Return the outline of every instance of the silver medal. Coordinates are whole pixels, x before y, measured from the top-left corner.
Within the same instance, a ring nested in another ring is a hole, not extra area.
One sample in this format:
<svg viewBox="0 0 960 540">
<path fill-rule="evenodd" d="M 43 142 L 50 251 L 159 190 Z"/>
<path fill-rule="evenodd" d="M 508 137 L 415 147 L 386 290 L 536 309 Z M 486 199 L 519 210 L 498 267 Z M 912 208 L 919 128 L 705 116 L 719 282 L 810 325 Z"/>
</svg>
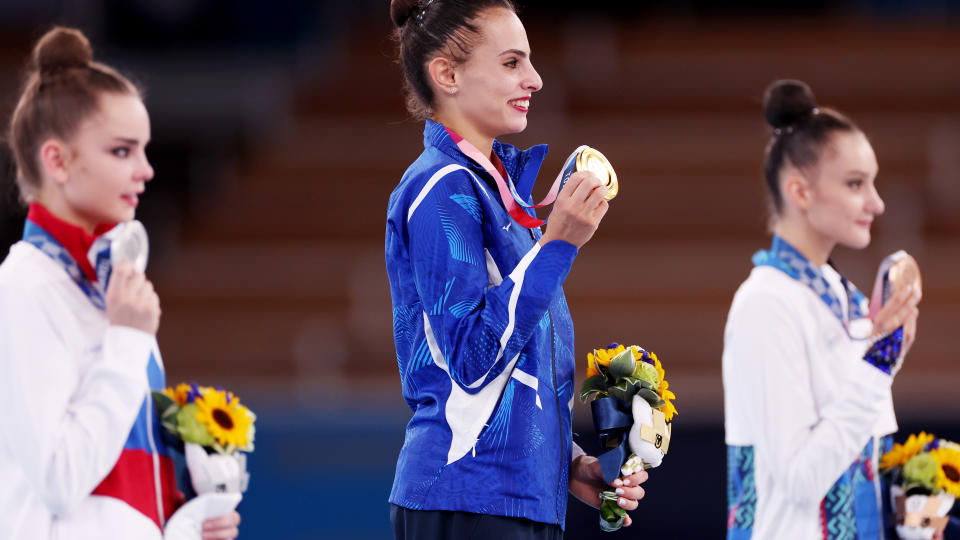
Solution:
<svg viewBox="0 0 960 540">
<path fill-rule="evenodd" d="M 147 265 L 149 250 L 149 243 L 147 233 L 142 223 L 136 220 L 119 224 L 110 232 L 111 240 L 110 249 L 111 263 L 114 268 L 122 261 L 129 261 L 138 272 L 144 272 Z"/>
</svg>

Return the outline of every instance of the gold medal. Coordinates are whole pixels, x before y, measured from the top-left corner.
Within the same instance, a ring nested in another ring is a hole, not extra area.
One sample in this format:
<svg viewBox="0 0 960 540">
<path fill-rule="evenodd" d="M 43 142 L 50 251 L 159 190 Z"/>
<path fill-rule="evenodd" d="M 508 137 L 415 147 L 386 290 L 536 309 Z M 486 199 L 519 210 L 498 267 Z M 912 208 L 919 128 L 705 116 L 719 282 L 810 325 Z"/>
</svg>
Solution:
<svg viewBox="0 0 960 540">
<path fill-rule="evenodd" d="M 619 189 L 618 178 L 612 166 L 607 158 L 599 151 L 590 147 L 584 147 L 577 156 L 576 163 L 576 171 L 588 171 L 592 172 L 601 180 L 602 184 L 608 187 L 608 191 L 604 198 L 609 201 L 617 196 Z"/>
</svg>

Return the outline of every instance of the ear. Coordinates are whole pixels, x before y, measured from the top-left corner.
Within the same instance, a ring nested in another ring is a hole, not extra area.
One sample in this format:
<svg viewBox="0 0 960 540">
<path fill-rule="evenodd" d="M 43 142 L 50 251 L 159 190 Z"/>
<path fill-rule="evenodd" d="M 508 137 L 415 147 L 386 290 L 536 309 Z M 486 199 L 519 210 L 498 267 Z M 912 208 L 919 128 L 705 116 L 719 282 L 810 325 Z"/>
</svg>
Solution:
<svg viewBox="0 0 960 540">
<path fill-rule="evenodd" d="M 63 184 L 67 182 L 68 178 L 67 167 L 69 163 L 69 149 L 63 142 L 57 139 L 48 139 L 41 145 L 40 152 L 40 158 L 43 171 L 58 184 Z"/>
<path fill-rule="evenodd" d="M 811 183 L 808 179 L 798 172 L 792 172 L 783 180 L 782 191 L 784 198 L 790 202 L 796 207 L 803 212 L 807 211 L 811 205 L 812 197 Z"/>
<path fill-rule="evenodd" d="M 440 94 L 452 94 L 457 92 L 458 78 L 455 64 L 451 59 L 441 56 L 437 56 L 428 63 L 428 73 L 433 84 Z"/>
</svg>

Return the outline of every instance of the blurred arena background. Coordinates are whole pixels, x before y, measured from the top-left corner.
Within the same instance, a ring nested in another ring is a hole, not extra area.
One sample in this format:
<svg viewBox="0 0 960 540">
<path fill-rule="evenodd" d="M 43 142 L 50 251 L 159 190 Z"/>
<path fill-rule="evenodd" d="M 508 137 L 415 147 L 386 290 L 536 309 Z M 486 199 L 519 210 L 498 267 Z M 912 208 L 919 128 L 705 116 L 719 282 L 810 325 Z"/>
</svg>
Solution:
<svg viewBox="0 0 960 540">
<path fill-rule="evenodd" d="M 409 119 L 404 107 L 386 0 L 322 1 L 288 0 L 1 0 L 0 5 L 0 119 L 5 127 L 17 95 L 19 77 L 33 41 L 54 23 L 79 26 L 91 37 L 99 57 L 145 85 L 154 138 L 148 152 L 156 171 L 139 211 L 153 242 L 149 271 L 164 306 L 159 338 L 171 383 L 186 380 L 232 388 L 259 416 L 250 490 L 242 504 L 241 538 L 390 538 L 387 498 L 408 412 L 400 396 L 382 244 L 387 197 L 404 170 L 422 149 L 422 125 Z M 919 340 L 893 387 L 903 436 L 920 428 L 959 440 L 957 324 L 960 319 L 960 32 L 960 0 L 876 0 L 761 2 L 544 2 L 519 2 L 544 89 L 534 96 L 527 132 L 504 139 L 521 147 L 546 141 L 552 148 L 541 177 L 541 195 L 571 149 L 584 142 L 605 152 L 619 173 L 622 191 L 593 241 L 583 249 L 565 286 L 577 330 L 579 384 L 587 351 L 612 341 L 643 344 L 664 359 L 679 409 L 670 459 L 653 473 L 633 527 L 619 536 L 721 537 L 725 529 L 725 468 L 720 371 L 723 325 L 734 291 L 750 270 L 750 255 L 768 243 L 761 161 L 767 135 L 760 111 L 762 89 L 774 78 L 803 78 L 822 102 L 849 113 L 872 139 L 880 162 L 879 188 L 889 210 L 876 224 L 873 244 L 861 254 L 840 250 L 836 258 L 849 277 L 869 291 L 882 256 L 904 247 L 917 258 L 925 275 Z M 21 234 L 24 212 L 15 199 L 9 151 L 0 152 L 0 257 Z M 594 510 L 571 503 L 567 539 L 600 537 Z M 574 425 L 582 446 L 595 449 L 588 409 L 578 403 Z"/>
</svg>

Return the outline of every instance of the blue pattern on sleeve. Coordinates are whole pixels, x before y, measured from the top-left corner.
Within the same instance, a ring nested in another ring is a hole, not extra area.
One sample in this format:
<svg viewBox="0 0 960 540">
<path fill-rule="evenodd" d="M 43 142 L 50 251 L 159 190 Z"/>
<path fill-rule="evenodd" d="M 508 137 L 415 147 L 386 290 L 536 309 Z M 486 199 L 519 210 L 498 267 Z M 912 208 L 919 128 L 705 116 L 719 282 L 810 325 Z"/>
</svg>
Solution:
<svg viewBox="0 0 960 540">
<path fill-rule="evenodd" d="M 893 332 L 877 340 L 870 348 L 864 357 L 867 362 L 876 367 L 885 373 L 890 374 L 899 359 L 901 355 L 903 339 L 903 327 L 899 327 Z"/>
<path fill-rule="evenodd" d="M 477 223 L 482 223 L 482 210 L 479 202 L 476 197 L 464 195 L 464 194 L 455 193 L 450 196 L 450 198 L 463 208 Z"/>
<path fill-rule="evenodd" d="M 841 476 L 830 489 L 821 504 L 821 520 L 824 525 L 824 540 L 863 540 L 880 538 L 881 517 L 878 506 L 878 496 L 874 482 L 875 472 L 872 465 L 873 443 L 872 438 L 864 448 L 858 458 Z"/>
<path fill-rule="evenodd" d="M 727 540 L 749 540 L 752 536 L 757 500 L 755 487 L 754 466 L 754 446 L 743 446 L 727 445 L 727 499 L 728 503 L 727 534 Z"/>
</svg>

